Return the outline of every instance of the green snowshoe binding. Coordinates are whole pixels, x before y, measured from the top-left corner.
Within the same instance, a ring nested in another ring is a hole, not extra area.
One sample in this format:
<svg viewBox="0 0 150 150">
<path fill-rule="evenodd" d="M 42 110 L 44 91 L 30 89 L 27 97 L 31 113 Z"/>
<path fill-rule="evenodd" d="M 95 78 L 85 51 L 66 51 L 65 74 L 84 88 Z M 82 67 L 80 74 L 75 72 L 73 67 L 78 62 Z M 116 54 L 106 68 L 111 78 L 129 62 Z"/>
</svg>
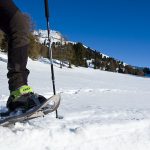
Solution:
<svg viewBox="0 0 150 150">
<path fill-rule="evenodd" d="M 26 111 L 36 106 L 40 105 L 46 101 L 46 98 L 40 95 L 34 93 L 32 88 L 30 86 L 26 85 L 25 85 L 23 86 L 22 86 L 16 90 L 11 92 L 11 93 L 8 99 L 7 103 L 7 107 L 9 111 L 13 111 L 17 109 L 24 109 L 22 110 Z"/>
</svg>

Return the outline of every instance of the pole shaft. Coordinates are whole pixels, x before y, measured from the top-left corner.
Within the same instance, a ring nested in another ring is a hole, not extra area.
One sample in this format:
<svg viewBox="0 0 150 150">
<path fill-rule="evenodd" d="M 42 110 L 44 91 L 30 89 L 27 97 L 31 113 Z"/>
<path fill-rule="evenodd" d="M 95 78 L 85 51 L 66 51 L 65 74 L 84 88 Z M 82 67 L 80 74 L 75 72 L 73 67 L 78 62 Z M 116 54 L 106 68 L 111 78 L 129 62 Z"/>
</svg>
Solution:
<svg viewBox="0 0 150 150">
<path fill-rule="evenodd" d="M 55 82 L 54 70 L 53 63 L 53 55 L 51 45 L 50 30 L 49 15 L 49 9 L 48 0 L 44 0 L 45 4 L 45 15 L 47 23 L 47 31 L 48 35 L 49 47 L 48 46 L 49 52 L 49 58 L 51 62 L 51 75 L 52 79 L 53 91 L 54 95 L 56 95 Z M 58 112 L 56 109 L 56 118 L 58 118 Z"/>
<path fill-rule="evenodd" d="M 45 13 L 46 19 L 49 18 L 49 9 L 48 0 L 44 0 L 45 2 Z"/>
</svg>

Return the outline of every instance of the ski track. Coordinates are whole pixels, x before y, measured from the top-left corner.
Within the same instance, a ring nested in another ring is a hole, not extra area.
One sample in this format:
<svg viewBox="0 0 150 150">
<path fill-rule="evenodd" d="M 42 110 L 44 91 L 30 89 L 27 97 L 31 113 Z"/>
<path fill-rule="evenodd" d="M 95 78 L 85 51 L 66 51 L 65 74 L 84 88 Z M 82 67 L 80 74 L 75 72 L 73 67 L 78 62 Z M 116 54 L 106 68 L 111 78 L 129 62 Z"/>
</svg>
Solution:
<svg viewBox="0 0 150 150">
<path fill-rule="evenodd" d="M 150 99 L 149 101 L 150 93 L 150 79 L 146 79 L 127 75 L 117 74 L 100 71 L 94 71 L 90 69 L 77 68 L 71 69 L 64 68 L 63 71 L 55 66 L 57 93 L 61 93 L 62 101 L 59 110 L 59 114 L 64 116 L 63 120 L 55 119 L 55 113 L 51 113 L 43 118 L 38 118 L 25 123 L 17 123 L 13 126 L 8 128 L 0 127 L 0 150 L 55 150 L 123 150 L 146 150 L 150 149 Z M 29 80 L 36 92 L 42 94 L 48 98 L 54 94 L 50 86 L 51 85 L 48 69 L 50 64 L 43 62 L 34 62 L 29 59 L 29 67 L 32 71 L 30 75 Z M 0 75 L 1 86 L 0 87 L 0 102 L 1 110 L 6 110 L 5 106 L 9 93 L 7 88 L 6 67 L 6 56 L 0 53 L 0 68 L 2 68 Z"/>
</svg>

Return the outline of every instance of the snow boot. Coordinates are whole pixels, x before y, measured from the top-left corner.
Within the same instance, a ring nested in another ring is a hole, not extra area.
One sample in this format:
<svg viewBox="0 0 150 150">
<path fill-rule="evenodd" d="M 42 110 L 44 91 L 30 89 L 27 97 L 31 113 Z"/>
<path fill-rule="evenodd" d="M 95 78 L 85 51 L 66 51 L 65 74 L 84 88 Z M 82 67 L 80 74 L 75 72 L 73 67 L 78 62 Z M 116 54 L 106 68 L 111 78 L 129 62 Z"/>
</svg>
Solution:
<svg viewBox="0 0 150 150">
<path fill-rule="evenodd" d="M 27 85 L 23 85 L 25 86 L 22 86 L 14 91 L 12 91 L 8 99 L 7 103 L 7 107 L 9 111 L 13 111 L 17 109 L 21 109 L 25 111 L 29 110 L 30 109 L 41 104 L 46 101 L 46 98 L 40 95 L 34 93 L 31 87 Z"/>
</svg>

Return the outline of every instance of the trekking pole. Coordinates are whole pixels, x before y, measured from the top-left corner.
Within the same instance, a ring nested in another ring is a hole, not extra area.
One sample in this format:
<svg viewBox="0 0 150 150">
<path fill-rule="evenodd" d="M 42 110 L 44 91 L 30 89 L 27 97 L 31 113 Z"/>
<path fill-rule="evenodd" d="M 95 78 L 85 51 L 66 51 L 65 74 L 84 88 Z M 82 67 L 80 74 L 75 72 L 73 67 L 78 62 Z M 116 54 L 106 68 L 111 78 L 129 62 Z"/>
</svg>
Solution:
<svg viewBox="0 0 150 150">
<path fill-rule="evenodd" d="M 51 69 L 52 79 L 53 91 L 54 95 L 56 95 L 55 82 L 54 70 L 53 63 L 53 57 L 52 53 L 53 55 L 51 45 L 50 30 L 49 15 L 49 11 L 48 0 L 44 0 L 45 4 L 44 2 L 45 6 L 45 15 L 47 23 L 47 27 L 48 39 L 49 43 L 48 43 L 49 57 L 49 58 L 51 62 Z M 60 118 L 58 116 L 58 112 L 56 109 L 56 118 Z"/>
</svg>

